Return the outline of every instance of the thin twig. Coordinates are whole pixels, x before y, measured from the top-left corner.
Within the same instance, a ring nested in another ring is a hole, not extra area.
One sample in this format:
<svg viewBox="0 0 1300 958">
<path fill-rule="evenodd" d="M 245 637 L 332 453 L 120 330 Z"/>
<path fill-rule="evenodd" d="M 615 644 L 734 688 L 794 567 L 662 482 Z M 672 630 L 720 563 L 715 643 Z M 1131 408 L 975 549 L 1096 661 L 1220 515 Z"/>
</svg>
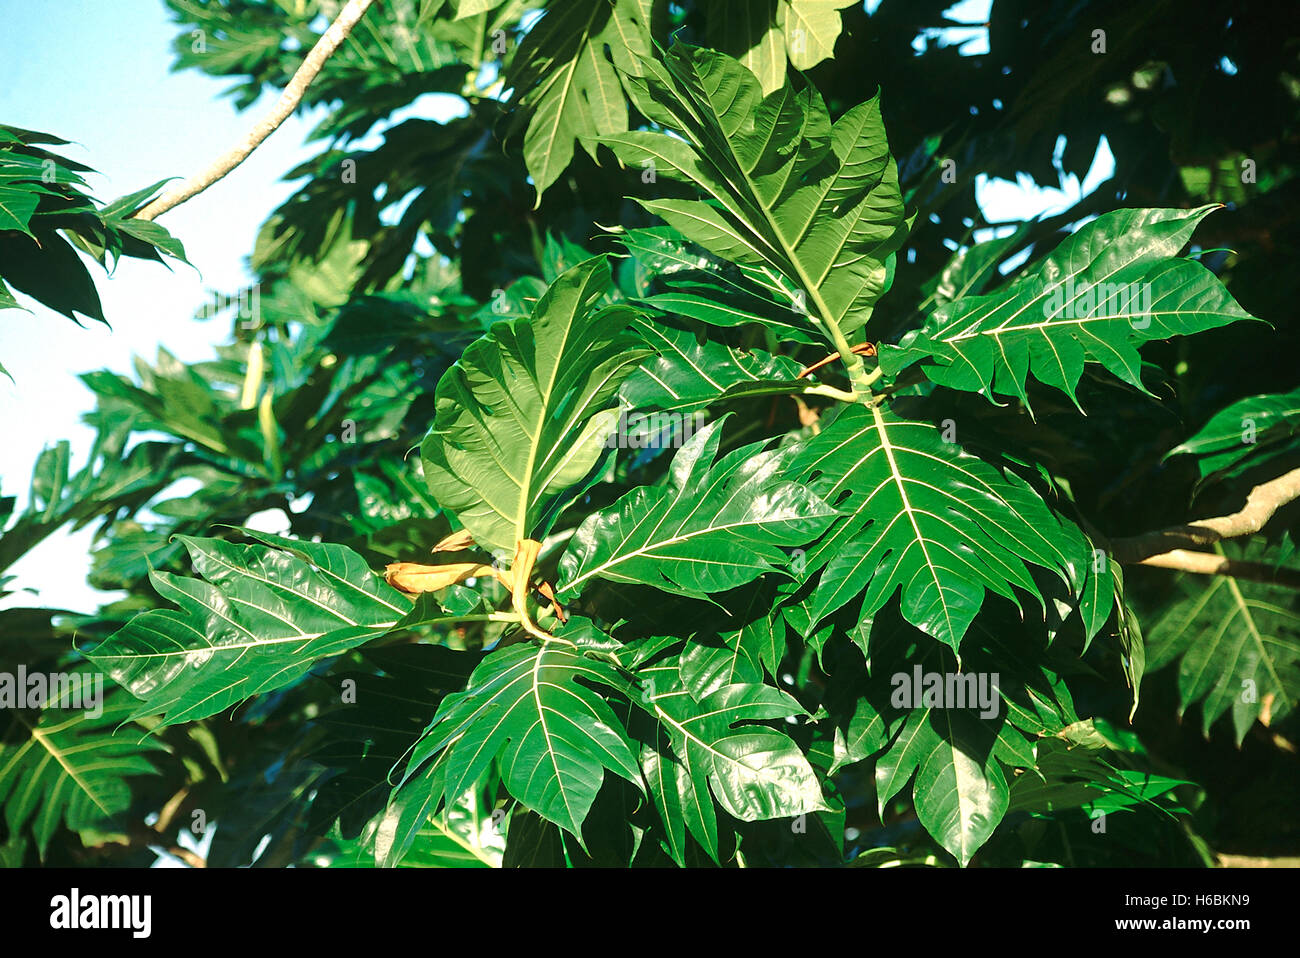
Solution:
<svg viewBox="0 0 1300 958">
<path fill-rule="evenodd" d="M 832 363 L 841 357 L 839 353 L 833 353 L 816 362 L 803 368 L 796 378 L 805 378 L 814 372 Z M 855 354 L 872 357 L 876 355 L 875 345 L 871 343 L 864 343 L 853 346 L 850 351 Z"/>
<path fill-rule="evenodd" d="M 201 192 L 231 172 L 292 114 L 299 104 L 308 87 L 331 56 L 372 4 L 374 0 L 348 0 L 342 11 L 313 47 L 292 77 L 274 106 L 234 147 L 214 160 L 208 167 L 168 191 L 135 214 L 135 218 L 150 221 Z"/>
</svg>

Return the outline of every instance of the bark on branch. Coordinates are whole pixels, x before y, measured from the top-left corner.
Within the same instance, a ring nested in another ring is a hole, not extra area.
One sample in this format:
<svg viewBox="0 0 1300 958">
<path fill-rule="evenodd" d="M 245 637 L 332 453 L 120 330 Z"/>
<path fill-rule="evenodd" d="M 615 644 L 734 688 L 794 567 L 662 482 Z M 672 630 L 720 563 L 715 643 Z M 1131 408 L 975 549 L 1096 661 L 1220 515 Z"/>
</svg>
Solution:
<svg viewBox="0 0 1300 958">
<path fill-rule="evenodd" d="M 1267 564 L 1230 560 L 1221 555 L 1198 550 L 1225 540 L 1259 532 L 1279 509 L 1300 497 L 1300 469 L 1296 469 L 1252 489 L 1243 508 L 1231 514 L 1111 541 L 1111 550 L 1116 560 L 1125 564 L 1143 564 L 1206 574 L 1224 574 L 1236 577 L 1289 584 L 1300 584 L 1300 577 L 1288 570 L 1277 570 Z"/>
<path fill-rule="evenodd" d="M 135 214 L 135 218 L 150 221 L 201 192 L 231 172 L 292 114 L 299 104 L 308 87 L 320 71 L 327 60 L 349 35 L 352 29 L 372 4 L 374 0 L 348 0 L 342 11 L 313 47 L 292 77 L 274 106 L 235 146 L 217 158 L 203 170 L 168 191 Z"/>
</svg>

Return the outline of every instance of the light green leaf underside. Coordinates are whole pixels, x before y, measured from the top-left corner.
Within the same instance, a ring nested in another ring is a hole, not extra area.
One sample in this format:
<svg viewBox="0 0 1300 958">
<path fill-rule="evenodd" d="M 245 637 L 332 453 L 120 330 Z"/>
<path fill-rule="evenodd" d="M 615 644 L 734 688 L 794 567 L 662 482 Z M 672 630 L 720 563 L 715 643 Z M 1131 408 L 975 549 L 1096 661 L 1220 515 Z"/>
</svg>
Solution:
<svg viewBox="0 0 1300 958">
<path fill-rule="evenodd" d="M 710 5 L 707 11 L 706 34 L 710 45 L 738 58 L 759 80 L 765 94 L 779 89 L 786 79 L 787 62 L 797 70 L 808 70 L 832 55 L 842 27 L 840 10 L 853 5 L 854 0 L 727 0 L 729 2 Z"/>
<path fill-rule="evenodd" d="M 512 555 L 519 539 L 540 538 L 574 487 L 586 478 L 605 451 L 605 441 L 617 424 L 616 393 L 625 376 L 648 354 L 624 329 L 636 311 L 624 305 L 601 307 L 611 281 L 607 261 L 600 257 L 580 263 L 560 276 L 536 305 L 530 319 L 500 322 L 472 345 L 438 383 L 435 422 L 421 446 L 425 478 L 438 505 L 456 514 L 480 546 Z"/>
<path fill-rule="evenodd" d="M 633 57 L 649 55 L 649 25 L 654 0 L 568 0 L 550 7 L 540 21 L 528 31 L 512 61 L 509 73 L 510 85 L 520 92 L 520 103 L 528 119 L 524 140 L 524 158 L 540 198 L 571 163 L 575 144 L 628 130 L 627 108 L 618 72 L 633 69 Z M 605 52 L 608 45 L 613 59 Z"/>
</svg>

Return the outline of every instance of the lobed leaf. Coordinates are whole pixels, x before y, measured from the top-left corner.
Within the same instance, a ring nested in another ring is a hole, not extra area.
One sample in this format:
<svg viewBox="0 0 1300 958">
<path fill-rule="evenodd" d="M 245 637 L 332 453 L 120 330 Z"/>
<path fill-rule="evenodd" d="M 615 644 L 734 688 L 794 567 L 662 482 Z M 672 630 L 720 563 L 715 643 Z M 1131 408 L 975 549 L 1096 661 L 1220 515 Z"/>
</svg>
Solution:
<svg viewBox="0 0 1300 958">
<path fill-rule="evenodd" d="M 792 454 L 790 448 L 764 451 L 765 441 L 742 447 L 714 462 L 721 438 L 721 420 L 697 432 L 674 456 L 667 486 L 640 486 L 606 510 L 589 515 L 577 529 L 560 563 L 559 598 L 576 595 L 594 578 L 624 583 L 644 584 L 681 595 L 700 597 L 740 586 L 787 564 L 782 547 L 802 546 L 824 532 L 837 513 L 801 484 L 781 477 Z"/>
<path fill-rule="evenodd" d="M 256 694 L 282 688 L 308 672 L 317 660 L 341 653 L 389 631 L 411 611 L 410 602 L 372 573 L 358 554 L 342 546 L 295 540 L 250 531 L 246 534 L 276 547 L 237 545 L 219 539 L 179 536 L 201 580 L 155 571 L 149 577 L 160 594 L 179 608 L 145 611 L 85 655 L 141 701 L 131 717 L 162 715 L 160 727 L 213 715 Z"/>
<path fill-rule="evenodd" d="M 437 384 L 436 419 L 421 447 L 425 479 L 440 506 L 455 513 L 480 546 L 513 554 L 518 540 L 542 537 L 559 510 L 600 459 L 619 416 L 614 406 L 618 385 L 650 351 L 639 349 L 624 329 L 636 311 L 626 305 L 600 306 L 611 282 L 607 260 L 597 256 L 562 273 L 536 305 L 529 320 L 502 321 L 473 344 Z"/>
<path fill-rule="evenodd" d="M 879 361 L 890 377 L 921 361 L 927 378 L 940 385 L 976 392 L 995 402 L 995 395 L 1013 396 L 1028 405 L 1026 382 L 1030 374 L 1077 401 L 1076 389 L 1086 363 L 1095 362 L 1141 391 L 1139 344 L 1207 330 L 1250 318 L 1213 274 L 1196 261 L 1172 259 L 1190 238 L 1195 227 L 1215 206 L 1190 211 L 1171 209 L 1121 210 L 1103 215 L 1067 238 L 1044 260 L 1013 283 L 987 296 L 966 296 L 938 306 L 921 329 L 907 333 L 897 346 L 882 346 Z"/>
<path fill-rule="evenodd" d="M 1027 565 L 1054 571 L 1076 596 L 1083 590 L 1084 564 L 1093 558 L 1087 541 L 1074 525 L 1056 516 L 1028 483 L 1012 472 L 997 469 L 945 439 L 935 424 L 908 420 L 882 408 L 849 407 L 799 451 L 789 473 L 847 516 L 808 552 L 808 569 L 822 572 L 811 602 L 812 625 L 860 595 L 862 617 L 870 617 L 901 589 L 904 618 L 955 650 L 990 590 L 1019 604 L 1016 587 L 1043 601 Z"/>
<path fill-rule="evenodd" d="M 629 739 L 601 692 L 629 690 L 629 682 L 608 664 L 554 645 L 519 644 L 494 651 L 475 669 L 464 691 L 448 695 L 412 756 L 403 784 L 411 782 L 428 760 L 436 758 L 442 770 L 430 799 L 436 806 L 440 796 L 450 802 L 487 772 L 494 761 L 499 763 L 503 783 L 517 800 L 582 840 L 581 827 L 608 770 L 640 786 L 640 771 Z"/>
<path fill-rule="evenodd" d="M 642 200 L 640 204 L 709 252 L 745 267 L 774 269 L 802 293 L 804 311 L 815 322 L 834 324 L 846 335 L 861 329 L 886 285 L 886 261 L 906 236 L 906 223 L 895 164 L 889 154 L 877 96 L 854 107 L 833 123 L 819 94 L 811 85 L 797 91 L 789 83 L 764 98 L 758 79 L 744 65 L 721 53 L 676 43 L 660 62 L 643 59 L 641 76 L 628 78 L 634 101 L 646 115 L 682 135 L 637 131 L 601 138 L 623 162 L 637 167 L 650 162 L 660 174 L 697 185 L 707 196 L 707 200 Z"/>
</svg>

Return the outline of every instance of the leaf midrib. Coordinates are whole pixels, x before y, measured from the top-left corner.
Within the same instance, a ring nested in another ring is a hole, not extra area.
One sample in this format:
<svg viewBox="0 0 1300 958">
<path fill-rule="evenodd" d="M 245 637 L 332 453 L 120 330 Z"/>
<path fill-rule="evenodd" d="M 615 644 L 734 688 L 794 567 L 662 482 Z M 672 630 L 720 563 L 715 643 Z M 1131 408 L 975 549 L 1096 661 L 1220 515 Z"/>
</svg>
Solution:
<svg viewBox="0 0 1300 958">
<path fill-rule="evenodd" d="M 16 713 L 19 722 L 29 729 L 31 736 L 64 771 L 67 775 L 95 805 L 104 816 L 111 817 L 112 811 L 104 806 L 97 795 L 81 777 L 74 768 L 64 761 L 64 753 L 54 745 L 52 741 L 34 725 L 26 721 L 21 714 Z"/>
<path fill-rule="evenodd" d="M 922 533 L 914 514 L 903 480 L 903 476 L 897 465 L 892 444 L 889 440 L 886 425 L 879 406 L 872 406 L 872 413 L 875 420 L 877 432 L 906 515 L 913 529 L 916 540 L 919 544 L 933 583 L 941 599 L 944 593 L 937 570 L 927 548 L 927 539 Z M 949 613 L 947 603 L 940 602 L 950 635 L 956 635 L 957 631 Z"/>
</svg>

